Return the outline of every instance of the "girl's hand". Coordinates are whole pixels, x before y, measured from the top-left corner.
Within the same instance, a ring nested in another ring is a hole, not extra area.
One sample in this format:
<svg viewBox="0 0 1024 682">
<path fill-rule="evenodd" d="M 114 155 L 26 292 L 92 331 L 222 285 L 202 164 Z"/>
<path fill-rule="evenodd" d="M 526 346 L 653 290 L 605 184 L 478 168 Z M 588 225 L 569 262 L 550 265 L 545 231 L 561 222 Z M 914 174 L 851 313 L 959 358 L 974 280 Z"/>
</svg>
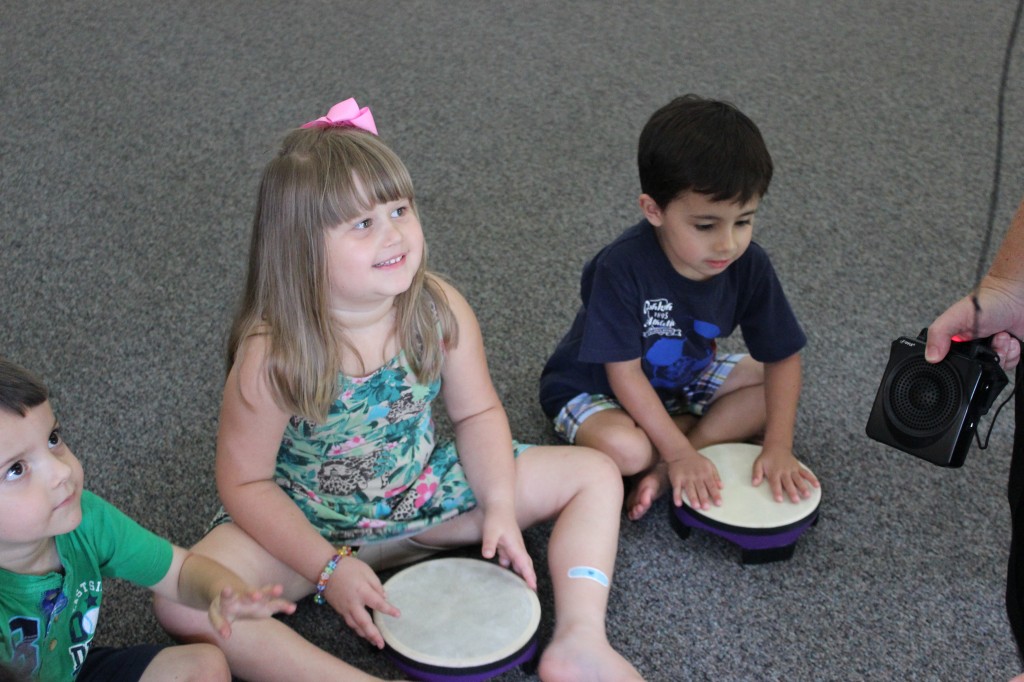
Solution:
<svg viewBox="0 0 1024 682">
<path fill-rule="evenodd" d="M 752 485 L 757 487 L 766 477 L 769 481 L 775 502 L 782 502 L 785 494 L 793 504 L 810 497 L 812 485 L 815 489 L 821 485 L 813 473 L 801 466 L 791 451 L 784 448 L 773 448 L 765 446 L 753 465 Z"/>
<path fill-rule="evenodd" d="M 694 450 L 692 454 L 684 454 L 680 458 L 667 463 L 667 471 L 672 491 L 674 504 L 678 507 L 682 505 L 684 492 L 691 506 L 695 509 L 708 509 L 712 503 L 719 507 L 722 502 L 721 494 L 722 484 L 717 469 L 712 461 Z"/>
<path fill-rule="evenodd" d="M 327 584 L 324 595 L 328 603 L 341 615 L 348 626 L 379 649 L 384 649 L 385 642 L 366 608 L 374 609 L 395 618 L 400 617 L 400 611 L 388 602 L 382 584 L 373 569 L 355 556 L 348 556 L 341 559 Z"/>
<path fill-rule="evenodd" d="M 239 618 L 248 619 L 266 618 L 278 613 L 293 613 L 296 607 L 293 602 L 280 598 L 284 588 L 280 585 L 273 585 L 258 589 L 251 589 L 239 594 L 230 587 L 224 587 L 216 598 L 212 601 L 208 610 L 210 622 L 222 637 L 227 638 L 231 636 L 231 623 Z"/>
<path fill-rule="evenodd" d="M 532 560 L 527 551 L 514 514 L 511 510 L 493 511 L 484 512 L 484 521 L 482 533 L 482 556 L 489 560 L 497 555 L 499 564 L 506 568 L 511 567 L 527 584 L 530 588 L 536 590 L 536 577 Z"/>
</svg>

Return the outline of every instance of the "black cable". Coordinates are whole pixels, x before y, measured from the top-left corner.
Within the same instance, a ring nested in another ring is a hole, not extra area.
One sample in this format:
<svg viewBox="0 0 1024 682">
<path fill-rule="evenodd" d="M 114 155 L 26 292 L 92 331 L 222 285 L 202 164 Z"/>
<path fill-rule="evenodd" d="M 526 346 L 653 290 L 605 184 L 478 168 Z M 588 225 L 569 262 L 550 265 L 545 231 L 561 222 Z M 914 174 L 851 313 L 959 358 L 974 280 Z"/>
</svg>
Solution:
<svg viewBox="0 0 1024 682">
<path fill-rule="evenodd" d="M 992 186 L 990 196 L 986 230 L 983 243 L 976 270 L 975 283 L 975 291 L 980 284 L 991 243 L 999 195 L 1003 149 L 1005 106 L 1005 97 L 1010 66 L 1024 6 L 1024 0 L 1018 0 L 1004 56 L 1002 73 L 998 89 L 997 117 L 996 130 L 997 135 Z M 974 301 L 975 305 L 976 317 L 980 310 L 975 296 Z"/>
<path fill-rule="evenodd" d="M 987 449 L 995 422 L 999 414 L 1003 408 L 1016 393 L 1019 389 L 1015 383 L 1013 389 L 1007 397 L 998 406 L 990 421 L 989 429 L 986 435 L 984 443 L 981 442 L 979 433 L 975 431 L 975 439 L 979 449 Z M 1021 348 L 1024 349 L 1024 342 L 1020 338 L 1013 334 L 1008 332 L 1012 338 L 1016 340 Z"/>
<path fill-rule="evenodd" d="M 978 339 L 979 322 L 982 310 L 978 298 L 977 292 L 982 280 L 994 229 L 1000 186 L 1003 149 L 1005 106 L 1005 97 L 1010 67 L 1024 7 L 1024 0 L 1018 0 L 1004 55 L 1002 72 L 998 89 L 997 119 L 996 128 L 997 133 L 992 186 L 990 196 L 986 230 L 976 270 L 975 281 L 971 296 L 971 300 L 974 308 L 974 326 L 972 338 Z M 1001 410 L 1020 388 L 1015 384 L 1009 396 L 1000 404 L 993 415 L 983 445 L 979 435 L 976 431 L 975 438 L 980 449 L 986 449 L 996 420 Z M 1011 334 L 1021 347 L 1024 353 L 1024 345 L 1019 338 Z"/>
<path fill-rule="evenodd" d="M 975 431 L 975 439 L 978 446 L 981 450 L 987 449 L 995 422 L 999 414 L 1002 409 L 1016 393 L 1016 386 L 1012 392 L 1000 403 L 992 417 L 990 423 L 984 442 L 984 443 L 981 442 L 979 433 Z"/>
</svg>

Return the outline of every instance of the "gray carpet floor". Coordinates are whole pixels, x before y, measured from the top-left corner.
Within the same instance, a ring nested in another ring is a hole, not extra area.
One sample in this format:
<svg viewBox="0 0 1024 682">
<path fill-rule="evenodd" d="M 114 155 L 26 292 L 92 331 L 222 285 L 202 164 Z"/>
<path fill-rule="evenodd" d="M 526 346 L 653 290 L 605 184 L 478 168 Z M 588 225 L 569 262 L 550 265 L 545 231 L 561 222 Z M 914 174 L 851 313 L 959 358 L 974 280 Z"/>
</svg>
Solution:
<svg viewBox="0 0 1024 682">
<path fill-rule="evenodd" d="M 45 0 L 3 3 L 0 16 L 0 352 L 41 373 L 51 386 L 67 438 L 85 465 L 87 484 L 148 526 L 186 546 L 197 540 L 216 505 L 212 468 L 226 329 L 241 286 L 258 175 L 282 133 L 349 95 L 372 107 L 382 135 L 412 171 L 433 265 L 462 288 L 481 319 L 493 375 L 518 439 L 556 442 L 536 402 L 537 374 L 578 304 L 579 269 L 602 246 L 638 218 L 635 142 L 646 117 L 673 96 L 688 91 L 733 101 L 757 121 L 775 158 L 776 175 L 759 217 L 756 238 L 769 250 L 809 338 L 795 450 L 823 481 L 821 519 L 787 563 L 743 567 L 736 546 L 706 534 L 677 539 L 663 501 L 640 523 L 624 522 L 609 616 L 610 639 L 652 680 L 1001 680 L 1020 671 L 1002 606 L 1009 527 L 1005 491 L 1014 410 L 1004 410 L 987 451 L 972 450 L 962 470 L 942 469 L 867 439 L 863 429 L 894 338 L 915 334 L 972 284 L 982 244 L 995 151 L 997 87 L 1014 4 L 1008 0 L 944 1 L 588 2 L 192 2 Z M 1010 74 L 997 243 L 1024 189 L 1024 96 L 1019 49 Z M 166 642 L 142 589 L 109 585 L 97 643 Z M 304 602 L 290 623 L 317 644 L 381 676 L 397 673 L 332 614 Z M 546 527 L 526 534 L 538 563 L 543 562 Z M 551 632 L 550 581 L 542 580 L 543 633 Z M 517 670 L 503 679 L 531 679 Z"/>
</svg>

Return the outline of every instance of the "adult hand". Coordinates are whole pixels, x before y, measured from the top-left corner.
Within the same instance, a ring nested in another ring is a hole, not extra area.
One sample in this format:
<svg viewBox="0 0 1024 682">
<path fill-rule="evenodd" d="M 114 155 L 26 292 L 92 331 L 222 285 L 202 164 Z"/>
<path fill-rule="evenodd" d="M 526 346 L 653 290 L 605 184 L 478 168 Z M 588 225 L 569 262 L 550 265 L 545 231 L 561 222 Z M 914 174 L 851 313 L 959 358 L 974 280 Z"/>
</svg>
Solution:
<svg viewBox="0 0 1024 682">
<path fill-rule="evenodd" d="M 1024 333 L 1024 300 L 1014 287 L 994 277 L 988 276 L 978 289 L 977 299 L 980 312 L 976 313 L 974 302 L 971 296 L 964 297 L 951 306 L 937 318 L 928 329 L 925 358 L 930 362 L 940 362 L 949 351 L 952 336 L 967 340 L 975 337 L 982 338 L 993 335 L 992 346 L 1000 358 L 1000 363 L 1004 370 L 1012 369 L 1019 363 L 1021 351 L 1020 345 L 1009 333 L 1019 336 Z"/>
</svg>

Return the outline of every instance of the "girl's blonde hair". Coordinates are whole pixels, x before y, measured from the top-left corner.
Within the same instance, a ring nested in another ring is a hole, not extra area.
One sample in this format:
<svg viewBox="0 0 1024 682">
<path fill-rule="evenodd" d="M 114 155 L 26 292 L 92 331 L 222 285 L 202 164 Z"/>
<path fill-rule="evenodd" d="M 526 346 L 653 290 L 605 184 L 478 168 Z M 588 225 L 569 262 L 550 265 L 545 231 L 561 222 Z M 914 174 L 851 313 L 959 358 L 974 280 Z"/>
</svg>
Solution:
<svg viewBox="0 0 1024 682">
<path fill-rule="evenodd" d="M 358 354 L 335 322 L 329 308 L 329 279 L 324 232 L 379 204 L 405 199 L 415 211 L 413 184 L 403 161 L 374 135 L 352 127 L 296 129 L 285 137 L 278 155 L 268 164 L 262 176 L 252 231 L 247 278 L 242 302 L 232 325 L 227 352 L 229 370 L 244 339 L 262 333 L 270 338 L 265 370 L 280 407 L 313 422 L 323 422 L 337 395 L 343 352 Z M 457 344 L 457 325 L 437 276 L 426 270 L 426 247 L 411 287 L 396 298 L 396 331 L 399 344 L 421 381 L 431 382 L 439 377 L 445 349 Z"/>
</svg>

